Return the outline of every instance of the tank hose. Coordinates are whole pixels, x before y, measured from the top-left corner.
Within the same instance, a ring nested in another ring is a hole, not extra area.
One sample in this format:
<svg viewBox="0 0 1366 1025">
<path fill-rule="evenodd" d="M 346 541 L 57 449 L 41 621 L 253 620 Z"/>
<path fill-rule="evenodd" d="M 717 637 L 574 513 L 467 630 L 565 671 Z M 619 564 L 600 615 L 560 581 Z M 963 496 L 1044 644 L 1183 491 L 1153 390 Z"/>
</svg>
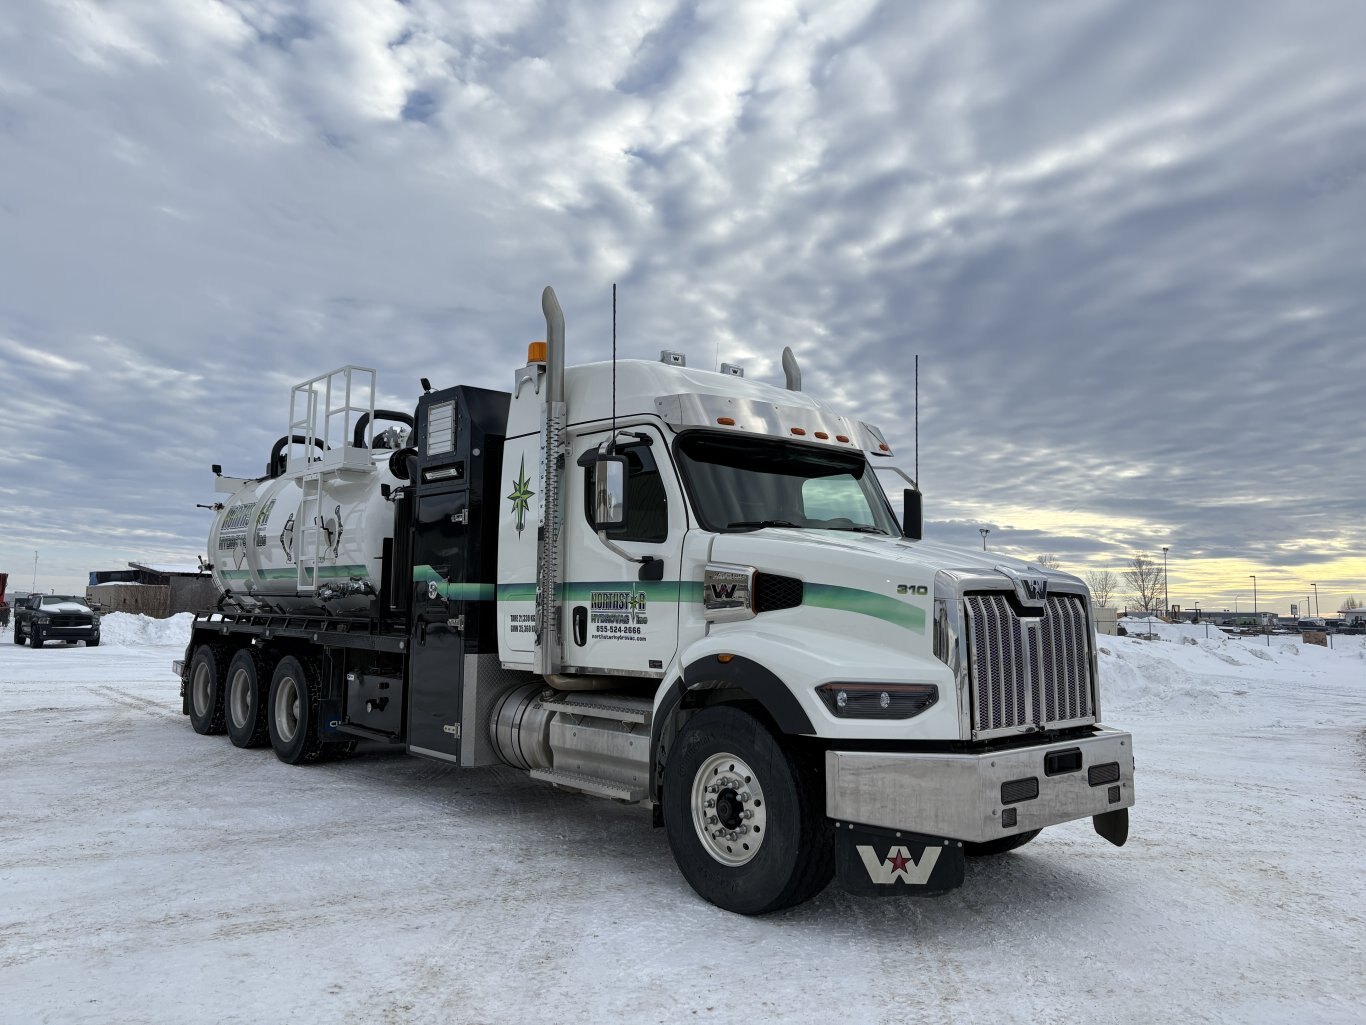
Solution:
<svg viewBox="0 0 1366 1025">
<path fill-rule="evenodd" d="M 296 444 L 307 445 L 309 440 L 306 436 L 296 435 L 280 437 L 273 446 L 267 469 L 267 476 L 272 479 L 278 477 L 285 472 L 286 460 L 283 454 L 285 447 L 292 443 Z M 324 439 L 314 437 L 313 442 L 317 447 L 325 451 L 329 448 Z"/>
<path fill-rule="evenodd" d="M 403 412 L 390 410 L 376 409 L 374 413 L 374 419 L 391 421 L 403 423 L 411 429 L 415 428 L 415 421 L 413 416 Z M 353 447 L 360 448 L 365 447 L 365 429 L 371 418 L 370 413 L 366 412 L 361 415 L 356 424 L 352 441 Z"/>
</svg>

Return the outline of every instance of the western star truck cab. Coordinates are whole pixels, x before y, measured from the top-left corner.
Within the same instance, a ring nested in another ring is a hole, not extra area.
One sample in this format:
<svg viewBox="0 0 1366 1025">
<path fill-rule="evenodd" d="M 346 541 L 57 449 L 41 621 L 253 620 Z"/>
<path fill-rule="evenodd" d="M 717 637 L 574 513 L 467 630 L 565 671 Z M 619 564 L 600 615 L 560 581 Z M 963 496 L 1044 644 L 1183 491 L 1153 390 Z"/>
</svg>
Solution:
<svg viewBox="0 0 1366 1025">
<path fill-rule="evenodd" d="M 348 752 L 359 738 L 403 745 L 408 752 L 471 767 L 507 762 L 567 791 L 650 806 L 687 881 L 707 900 L 738 913 L 761 913 L 807 900 L 836 876 L 848 890 L 882 894 L 938 892 L 962 884 L 966 855 L 1008 852 L 1051 825 L 1090 816 L 1102 837 L 1123 845 L 1134 791 L 1131 736 L 1103 726 L 1088 589 L 1073 575 L 921 539 L 919 491 L 903 488 L 901 523 L 878 476 L 901 475 L 883 433 L 801 391 L 797 361 L 785 351 L 786 387 L 688 367 L 681 354 L 565 368 L 563 319 L 551 290 L 545 290 L 547 342 L 534 344 L 506 394 L 462 386 L 424 391 L 412 416 L 373 408 L 373 371 L 348 367 L 295 387 L 288 429 L 260 479 L 224 478 L 208 554 L 223 598 L 196 620 L 181 673 L 184 709 L 199 733 L 226 731 L 239 747 L 270 742 L 282 760 L 298 764 Z"/>
</svg>

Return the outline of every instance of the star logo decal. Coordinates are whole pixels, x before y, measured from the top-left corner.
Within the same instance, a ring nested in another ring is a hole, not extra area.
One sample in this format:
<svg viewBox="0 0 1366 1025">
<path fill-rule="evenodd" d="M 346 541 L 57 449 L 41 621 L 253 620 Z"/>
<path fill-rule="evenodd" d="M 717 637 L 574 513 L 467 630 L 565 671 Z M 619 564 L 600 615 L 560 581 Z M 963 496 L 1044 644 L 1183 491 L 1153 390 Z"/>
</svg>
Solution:
<svg viewBox="0 0 1366 1025">
<path fill-rule="evenodd" d="M 524 529 L 531 499 L 535 493 L 529 487 L 530 482 L 525 473 L 525 459 L 523 455 L 519 469 L 519 474 L 513 485 L 513 491 L 506 497 L 512 502 L 512 511 L 515 517 L 515 528 L 520 536 Z"/>
<path fill-rule="evenodd" d="M 908 864 L 910 860 L 907 856 L 904 848 L 894 848 L 890 855 L 888 861 L 893 872 L 906 872 Z"/>
</svg>

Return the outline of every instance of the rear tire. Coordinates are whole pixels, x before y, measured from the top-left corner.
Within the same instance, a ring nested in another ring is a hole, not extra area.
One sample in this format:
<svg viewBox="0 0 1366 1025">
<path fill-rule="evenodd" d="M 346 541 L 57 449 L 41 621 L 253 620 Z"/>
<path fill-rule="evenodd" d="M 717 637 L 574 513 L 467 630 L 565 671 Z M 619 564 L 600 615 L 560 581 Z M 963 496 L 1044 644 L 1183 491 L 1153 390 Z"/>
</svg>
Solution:
<svg viewBox="0 0 1366 1025">
<path fill-rule="evenodd" d="M 280 760 L 292 766 L 317 762 L 326 752 L 318 734 L 320 689 L 316 667 L 311 663 L 292 656 L 285 656 L 274 671 L 269 691 L 267 717 L 271 745 Z"/>
<path fill-rule="evenodd" d="M 226 672 L 224 698 L 226 728 L 230 741 L 239 748 L 253 748 L 262 746 L 269 741 L 267 710 L 270 675 L 270 666 L 254 647 L 241 648 L 233 657 Z"/>
<path fill-rule="evenodd" d="M 1040 830 L 1033 830 L 981 843 L 963 843 L 963 849 L 965 856 L 970 857 L 992 856 L 1009 852 L 1019 848 L 1030 842 L 1039 835 Z"/>
<path fill-rule="evenodd" d="M 201 644 L 195 651 L 190 664 L 188 688 L 190 721 L 193 729 L 201 735 L 214 735 L 224 733 L 223 666 L 227 651 L 224 646 L 213 644 Z"/>
<path fill-rule="evenodd" d="M 717 706 L 703 710 L 687 722 L 675 743 L 664 771 L 663 816 L 669 843 L 681 873 L 698 894 L 720 908 L 746 915 L 763 914 L 801 903 L 821 892 L 834 873 L 834 833 L 824 813 L 823 784 L 819 768 L 805 760 L 753 716 L 734 706 Z"/>
</svg>

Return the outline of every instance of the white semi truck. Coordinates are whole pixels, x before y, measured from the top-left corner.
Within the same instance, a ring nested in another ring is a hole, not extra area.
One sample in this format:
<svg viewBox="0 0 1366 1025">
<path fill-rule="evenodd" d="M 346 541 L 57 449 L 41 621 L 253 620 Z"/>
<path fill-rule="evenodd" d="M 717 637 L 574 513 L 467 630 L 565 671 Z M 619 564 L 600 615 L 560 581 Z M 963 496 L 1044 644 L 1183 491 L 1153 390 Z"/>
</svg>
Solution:
<svg viewBox="0 0 1366 1025">
<path fill-rule="evenodd" d="M 542 295 L 547 334 L 515 373 L 510 392 L 424 385 L 413 414 L 374 409 L 374 371 L 349 366 L 293 388 L 288 427 L 260 478 L 219 478 L 208 558 L 221 595 L 216 609 L 197 615 L 180 674 L 183 710 L 200 734 L 225 732 L 238 747 L 269 744 L 290 765 L 346 754 L 363 738 L 468 768 L 508 763 L 569 792 L 650 806 L 683 875 L 702 897 L 730 911 L 757 915 L 815 896 L 835 875 L 851 891 L 892 895 L 943 891 L 963 883 L 965 855 L 1009 852 L 1051 825 L 1090 816 L 1099 835 L 1122 846 L 1134 797 L 1131 735 L 1102 726 L 1094 628 L 1086 585 L 1069 574 L 921 539 L 920 493 L 907 486 L 901 524 L 877 474 L 896 465 L 883 433 L 802 392 L 796 359 L 784 351 L 785 388 L 688 366 L 682 355 L 565 367 L 564 321 L 552 289 Z"/>
</svg>

